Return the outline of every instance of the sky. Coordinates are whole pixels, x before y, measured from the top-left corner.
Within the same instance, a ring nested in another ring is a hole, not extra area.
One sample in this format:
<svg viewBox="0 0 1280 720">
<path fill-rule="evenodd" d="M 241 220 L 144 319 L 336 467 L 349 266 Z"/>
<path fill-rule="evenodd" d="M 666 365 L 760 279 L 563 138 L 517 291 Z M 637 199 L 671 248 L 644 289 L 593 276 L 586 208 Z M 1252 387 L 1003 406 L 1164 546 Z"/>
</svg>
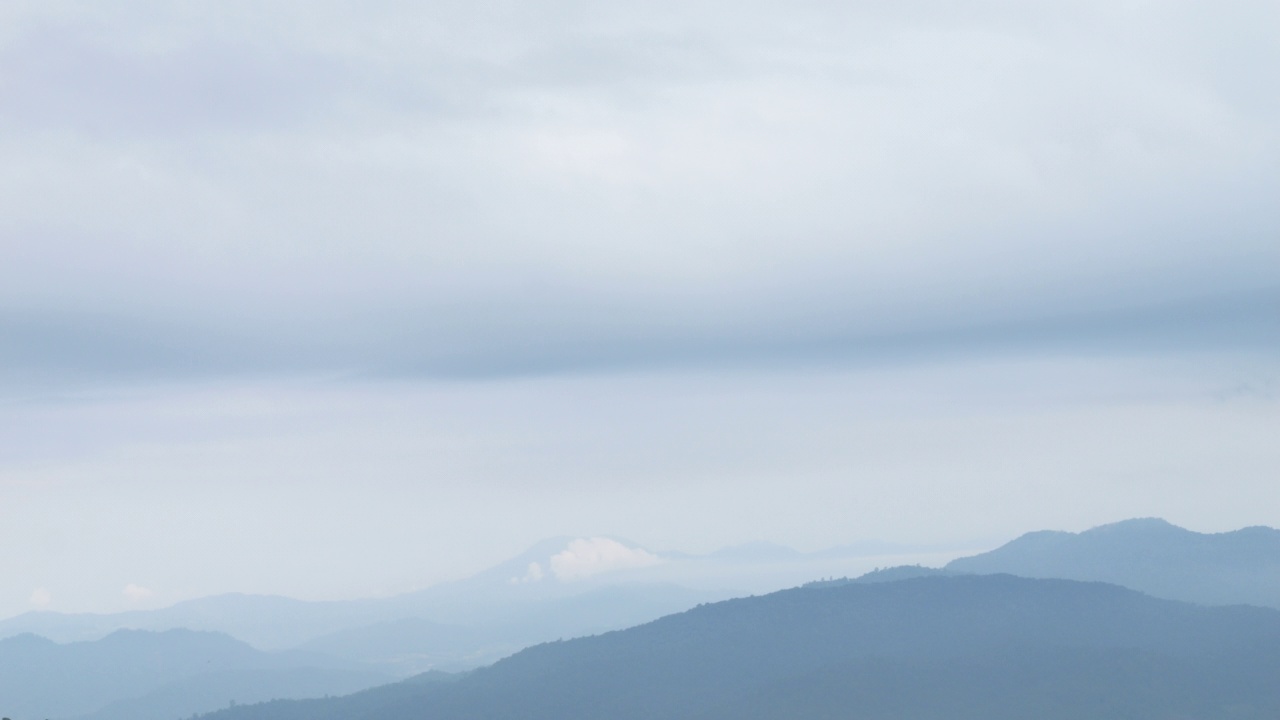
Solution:
<svg viewBox="0 0 1280 720">
<path fill-rule="evenodd" d="M 1280 521 L 1280 212 L 1280 7 L 1271 2 L 722 2 L 587 3 L 552 0 L 445 2 L 10 2 L 0 5 L 0 577 L 0 617 L 32 609 L 115 611 L 232 590 L 329 599 L 394 593 L 473 573 L 552 535 L 623 537 L 653 550 L 703 551 L 758 540 L 812 550 L 869 539 L 984 549 L 1036 528 L 1078 530 L 1127 517 L 1158 516 L 1202 532 Z"/>
</svg>

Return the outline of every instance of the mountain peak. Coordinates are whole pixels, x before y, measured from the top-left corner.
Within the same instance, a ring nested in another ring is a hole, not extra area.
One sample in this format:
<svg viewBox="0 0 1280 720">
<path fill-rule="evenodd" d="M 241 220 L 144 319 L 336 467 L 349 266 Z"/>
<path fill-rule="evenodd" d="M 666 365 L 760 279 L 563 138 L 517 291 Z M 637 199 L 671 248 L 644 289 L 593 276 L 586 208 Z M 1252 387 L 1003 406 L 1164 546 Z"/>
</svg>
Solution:
<svg viewBox="0 0 1280 720">
<path fill-rule="evenodd" d="M 945 568 L 958 573 L 1010 573 L 1021 576 L 1111 582 L 1161 597 L 1210 604 L 1249 604 L 1280 607 L 1280 532 L 1268 528 L 1239 530 L 1222 533 L 1200 533 L 1182 528 L 1158 518 L 1138 518 L 1101 526 L 1079 533 L 1051 532 L 1028 533 L 992 551 L 952 561 Z"/>
<path fill-rule="evenodd" d="M 1079 534 L 1134 533 L 1170 532 L 1190 533 L 1191 531 L 1173 524 L 1161 518 L 1155 517 L 1144 517 L 1124 520 L 1098 526 L 1085 531 Z"/>
<path fill-rule="evenodd" d="M 606 536 L 560 536 L 541 541 L 523 553 L 483 572 L 464 582 L 497 583 L 512 585 L 540 585 L 551 582 L 573 582 L 612 572 L 650 567 L 665 562 L 662 557 L 628 541 Z"/>
</svg>

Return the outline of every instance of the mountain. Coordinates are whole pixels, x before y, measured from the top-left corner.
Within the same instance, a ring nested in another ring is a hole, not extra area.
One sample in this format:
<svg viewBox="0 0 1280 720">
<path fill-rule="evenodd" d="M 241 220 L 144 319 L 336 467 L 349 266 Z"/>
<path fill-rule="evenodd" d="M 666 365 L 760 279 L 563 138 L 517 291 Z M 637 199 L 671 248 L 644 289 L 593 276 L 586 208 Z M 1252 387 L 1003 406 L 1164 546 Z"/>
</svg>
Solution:
<svg viewBox="0 0 1280 720">
<path fill-rule="evenodd" d="M 1166 718 L 1247 720 L 1280 717 L 1280 611 L 1245 606 L 1206 607 L 1158 599 L 1109 584 L 1012 577 L 943 575 L 882 582 L 831 584 L 709 604 L 624 631 L 536 646 L 449 683 L 402 683 L 339 699 L 270 703 L 215 712 L 208 720 L 395 720 L 412 718 L 510 720 L 540 718 L 578 720 L 664 718 L 698 720 L 860 718 L 864 720 L 1002 720 L 1016 718 Z"/>
<path fill-rule="evenodd" d="M 375 667 L 384 667 L 399 675 L 411 674 L 435 668 L 487 664 L 514 652 L 522 647 L 512 647 L 502 632 L 489 632 L 483 629 L 443 624 L 419 618 L 403 618 L 344 630 L 313 639 L 301 645 L 298 649 L 357 661 Z"/>
<path fill-rule="evenodd" d="M 392 676 L 322 656 L 299 652 L 265 653 L 222 634 L 176 630 L 161 633 L 120 630 L 98 641 L 60 644 L 30 634 L 0 640 L 0 712 L 7 717 L 67 717 L 87 715 L 97 720 L 167 720 L 225 706 L 232 699 L 247 702 L 274 698 L 345 693 L 387 682 Z"/>
<path fill-rule="evenodd" d="M 819 587 L 846 584 L 853 582 L 863 583 L 889 582 L 907 579 L 956 575 L 955 573 L 940 569 L 912 565 L 910 566 L 899 566 L 884 568 L 879 568 L 852 579 L 848 578 L 839 578 L 813 581 L 806 583 L 803 587 Z"/>
<path fill-rule="evenodd" d="M 369 664 L 403 676 L 430 669 L 459 671 L 486 665 L 534 644 L 632 626 L 697 605 L 708 596 L 676 586 L 642 585 L 603 586 L 573 596 L 532 601 L 513 606 L 487 608 L 489 621 L 469 624 L 445 624 L 414 617 L 351 628 L 317 638 L 300 645 L 300 649 Z"/>
<path fill-rule="evenodd" d="M 181 602 L 166 608 L 105 614 L 87 613 L 29 612 L 0 622 L 0 637 L 30 633 L 64 643 L 96 640 L 120 629 L 160 631 L 182 629 L 224 633 L 263 649 L 286 649 L 310 638 L 357 624 L 373 622 L 380 618 L 375 601 L 311 602 L 276 596 L 230 593 Z"/>
<path fill-rule="evenodd" d="M 388 598 L 327 602 L 310 602 L 270 596 L 230 594 L 191 600 L 158 610 L 105 614 L 66 614 L 36 611 L 0 621 L 0 638 L 31 632 L 63 643 L 97 640 L 120 628 L 160 631 L 177 628 L 225 633 L 265 650 L 307 648 L 404 676 L 430 669 L 461 670 L 487 664 L 532 644 L 632 626 L 706 602 L 798 585 L 816 578 L 862 572 L 886 559 L 911 560 L 918 555 L 868 556 L 888 549 L 883 543 L 806 554 L 778 545 L 755 543 L 701 555 L 650 551 L 624 540 L 605 537 L 560 537 L 543 541 L 522 554 L 471 577 Z M 892 546 L 903 553 L 912 548 Z"/>
<path fill-rule="evenodd" d="M 1159 519 L 1136 519 L 1102 526 L 1080 533 L 1045 531 L 1028 533 L 991 552 L 954 560 L 945 566 L 948 571 L 968 573 L 1006 573 L 1035 578 L 1059 578 L 1114 583 L 1159 597 L 1208 604 L 1250 604 L 1280 608 L 1280 530 L 1266 527 L 1250 527 L 1230 532 L 1207 534 L 1184 529 Z"/>
<path fill-rule="evenodd" d="M 143 695 L 114 701 L 91 713 L 79 716 L 74 720 L 172 720 L 184 718 L 240 703 L 258 703 L 281 698 L 318 698 L 343 695 L 374 686 L 381 686 L 391 679 L 387 675 L 331 668 L 303 667 L 282 667 L 278 668 L 254 668 L 218 671 L 173 680 Z"/>
<path fill-rule="evenodd" d="M 497 639 L 508 654 L 532 642 L 625 627 L 690 607 L 698 602 L 732 596 L 733 590 L 695 591 L 664 580 L 629 575 L 627 571 L 663 563 L 663 558 L 635 546 L 607 538 L 556 538 L 543 542 L 519 556 L 469 578 L 393 597 L 344 601 L 310 602 L 275 596 L 228 594 L 185 601 L 163 609 L 106 614 L 31 612 L 0 621 L 0 638 L 30 633 L 62 642 L 92 641 L 122 628 L 158 631 L 181 628 L 225 633 L 265 650 L 283 650 L 359 628 L 372 628 L 407 619 L 465 628 L 487 646 Z M 479 653 L 485 663 L 496 659 L 480 646 L 460 648 L 446 662 L 464 665 L 468 656 Z"/>
</svg>

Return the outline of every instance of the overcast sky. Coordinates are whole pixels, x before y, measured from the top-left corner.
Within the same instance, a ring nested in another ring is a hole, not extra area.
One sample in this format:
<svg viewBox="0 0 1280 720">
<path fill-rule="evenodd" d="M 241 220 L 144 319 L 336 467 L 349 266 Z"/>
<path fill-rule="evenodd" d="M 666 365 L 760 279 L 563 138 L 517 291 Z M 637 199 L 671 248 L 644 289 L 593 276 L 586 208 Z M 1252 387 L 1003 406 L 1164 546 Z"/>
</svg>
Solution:
<svg viewBox="0 0 1280 720">
<path fill-rule="evenodd" d="M 391 592 L 469 573 L 550 535 L 619 534 L 655 549 L 703 550 L 758 539 L 810 549 L 868 539 L 980 546 L 1043 527 L 1077 529 L 1134 515 L 1159 515 L 1201 531 L 1280 522 L 1280 80 L 1280 7 L 1273 2 L 644 2 L 10 2 L 0 3 L 0 576 L 0 616 L 33 608 L 110 610 L 232 590 L 333 598 Z"/>
</svg>

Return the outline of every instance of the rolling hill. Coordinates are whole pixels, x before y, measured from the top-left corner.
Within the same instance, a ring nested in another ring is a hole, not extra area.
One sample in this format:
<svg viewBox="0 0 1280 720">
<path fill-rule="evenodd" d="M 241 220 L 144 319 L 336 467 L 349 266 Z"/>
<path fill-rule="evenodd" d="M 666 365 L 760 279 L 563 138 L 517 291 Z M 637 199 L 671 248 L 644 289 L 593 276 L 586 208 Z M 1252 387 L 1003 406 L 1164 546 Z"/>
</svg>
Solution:
<svg viewBox="0 0 1280 720">
<path fill-rule="evenodd" d="M 211 720 L 398 720 L 403 718 L 519 720 L 628 720 L 654 717 L 725 720 L 729 718 L 975 720 L 1014 718 L 1274 718 L 1280 715 L 1280 611 L 1249 607 L 1205 607 L 1158 599 L 1112 585 L 994 575 L 922 577 L 889 582 L 832 584 L 710 604 L 624 631 L 536 646 L 450 683 L 399 684 L 340 699 L 270 703 L 227 710 L 209 716 Z"/>
</svg>

